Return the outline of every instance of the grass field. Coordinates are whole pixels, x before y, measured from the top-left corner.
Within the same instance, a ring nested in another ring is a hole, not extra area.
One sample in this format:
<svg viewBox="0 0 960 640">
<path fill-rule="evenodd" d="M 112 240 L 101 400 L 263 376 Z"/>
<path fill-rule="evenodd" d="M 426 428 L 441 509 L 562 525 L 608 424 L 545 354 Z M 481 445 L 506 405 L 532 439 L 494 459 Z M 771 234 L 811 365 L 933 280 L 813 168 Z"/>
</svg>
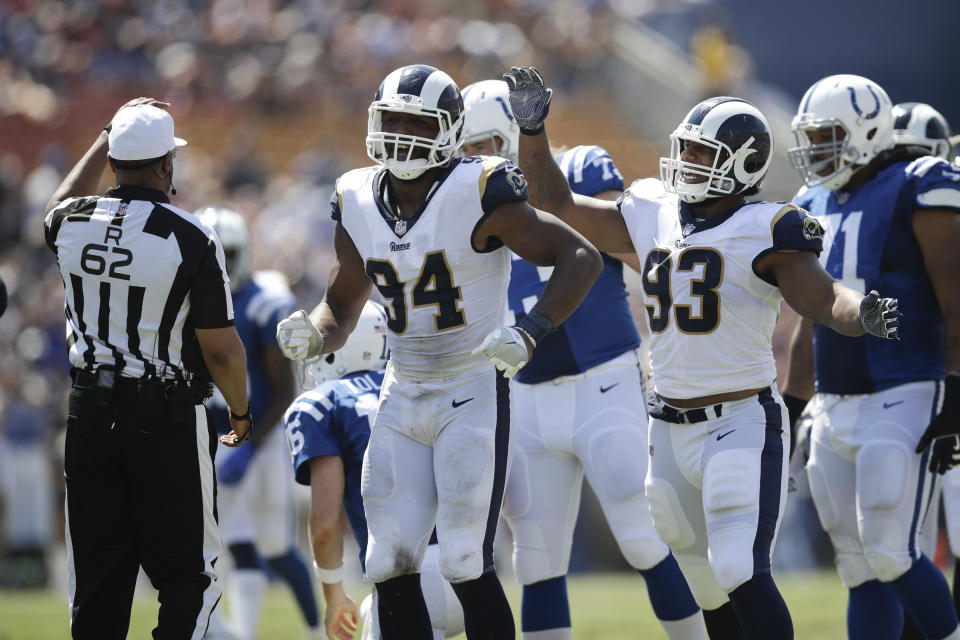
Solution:
<svg viewBox="0 0 960 640">
<path fill-rule="evenodd" d="M 666 637 L 656 622 L 646 597 L 643 581 L 637 575 L 625 574 L 583 574 L 569 578 L 569 586 L 573 623 L 573 637 L 577 640 L 614 640 L 661 639 Z M 846 594 L 833 572 L 793 573 L 778 577 L 778 583 L 791 610 L 798 638 L 805 640 L 834 640 L 845 637 Z M 57 640 L 68 637 L 67 607 L 64 597 L 51 591 L 0 591 L 0 640 Z M 282 587 L 269 587 L 264 605 L 259 638 L 266 640 L 300 640 L 303 636 L 301 620 L 292 600 Z M 156 618 L 157 603 L 146 594 L 135 601 L 129 639 L 148 639 Z M 519 587 L 511 581 L 505 585 L 515 612 L 519 617 Z"/>
</svg>

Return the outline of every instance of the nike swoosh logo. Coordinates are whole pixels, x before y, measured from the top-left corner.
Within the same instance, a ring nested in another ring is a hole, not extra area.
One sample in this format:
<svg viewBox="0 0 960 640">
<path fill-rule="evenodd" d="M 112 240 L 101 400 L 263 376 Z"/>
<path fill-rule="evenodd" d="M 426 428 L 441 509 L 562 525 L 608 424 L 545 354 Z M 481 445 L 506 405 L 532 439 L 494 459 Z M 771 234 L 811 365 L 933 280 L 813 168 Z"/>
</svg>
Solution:
<svg viewBox="0 0 960 640">
<path fill-rule="evenodd" d="M 611 385 L 606 387 L 605 387 L 601 385 L 600 390 L 601 393 L 605 393 L 617 386 L 619 385 L 619 383 L 615 383 Z"/>
<path fill-rule="evenodd" d="M 883 404 L 883 408 L 886 409 L 890 408 L 897 405 L 901 404 L 905 401 L 898 401 L 890 403 L 884 402 Z"/>
<path fill-rule="evenodd" d="M 722 434 L 717 436 L 717 441 L 718 441 L 731 434 L 736 430 L 734 429 Z"/>
<path fill-rule="evenodd" d="M 452 400 L 452 406 L 453 408 L 457 408 L 473 400 L 474 398 L 472 397 L 465 400 L 458 402 L 456 400 Z"/>
</svg>

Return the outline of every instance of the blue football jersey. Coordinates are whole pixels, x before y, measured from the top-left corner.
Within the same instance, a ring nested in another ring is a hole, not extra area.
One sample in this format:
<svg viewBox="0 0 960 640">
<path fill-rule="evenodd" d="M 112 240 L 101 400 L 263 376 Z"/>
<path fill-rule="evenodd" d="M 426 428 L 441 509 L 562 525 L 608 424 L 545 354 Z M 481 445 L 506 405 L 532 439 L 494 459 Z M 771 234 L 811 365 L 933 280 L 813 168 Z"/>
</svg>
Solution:
<svg viewBox="0 0 960 640">
<path fill-rule="evenodd" d="M 529 384 L 537 383 L 568 375 L 574 375 L 610 360 L 640 345 L 640 339 L 627 300 L 627 292 L 624 284 L 622 263 L 604 254 L 604 269 L 582 303 L 564 323 L 538 343 L 531 359 L 515 376 L 519 382 Z M 608 190 L 623 191 L 623 179 L 607 152 L 599 146 L 577 146 L 557 156 L 557 162 L 565 172 L 572 191 L 584 195 L 594 195 Z M 538 267 L 513 254 L 511 275 L 508 291 L 508 307 L 517 322 L 539 301 L 553 267 Z"/>
<path fill-rule="evenodd" d="M 376 414 L 384 371 L 355 374 L 339 380 L 325 382 L 297 397 L 285 413 L 284 423 L 297 483 L 310 485 L 310 459 L 324 456 L 338 456 L 342 459 L 345 476 L 343 504 L 359 547 L 361 564 L 364 560 L 367 540 L 367 528 L 361 495 L 361 473 L 363 457 L 370 437 L 371 422 Z"/>
<path fill-rule="evenodd" d="M 276 324 L 294 312 L 296 302 L 282 275 L 274 272 L 255 272 L 250 280 L 238 291 L 232 294 L 235 316 L 235 327 L 246 351 L 248 395 L 253 423 L 257 425 L 263 412 L 273 399 L 273 392 L 268 382 L 264 365 L 264 347 L 276 345 Z M 219 433 L 229 433 L 230 429 L 226 411 L 212 411 L 213 424 Z M 212 400 L 211 404 L 222 409 L 227 408 L 219 392 Z"/>
<path fill-rule="evenodd" d="M 827 229 L 820 260 L 829 274 L 847 286 L 864 293 L 876 289 L 882 296 L 898 298 L 902 316 L 900 322 L 900 341 L 884 340 L 872 336 L 846 337 L 818 324 L 814 325 L 814 347 L 817 390 L 825 393 L 848 394 L 870 393 L 914 381 L 939 379 L 945 375 L 943 344 L 943 319 L 934 290 L 926 273 L 922 253 L 912 228 L 912 213 L 915 208 L 943 208 L 960 210 L 960 169 L 932 156 L 915 160 L 895 162 L 885 167 L 867 183 L 851 193 L 833 192 L 821 187 L 800 191 L 794 202 L 817 216 Z"/>
</svg>

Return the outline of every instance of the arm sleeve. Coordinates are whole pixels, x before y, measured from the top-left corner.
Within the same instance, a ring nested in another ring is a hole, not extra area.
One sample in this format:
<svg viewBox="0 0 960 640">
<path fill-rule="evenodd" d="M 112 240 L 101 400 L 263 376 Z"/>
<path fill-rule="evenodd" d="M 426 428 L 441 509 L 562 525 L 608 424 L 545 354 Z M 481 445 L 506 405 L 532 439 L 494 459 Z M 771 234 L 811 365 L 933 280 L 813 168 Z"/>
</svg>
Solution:
<svg viewBox="0 0 960 640">
<path fill-rule="evenodd" d="M 960 213 L 960 168 L 945 161 L 941 161 L 928 170 L 918 179 L 913 203 L 915 208 L 924 209 L 952 209 Z"/>
<path fill-rule="evenodd" d="M 773 244 L 772 251 L 779 251 L 790 250 L 797 251 L 811 251 L 819 256 L 822 250 L 824 230 L 820 222 L 806 211 L 792 204 L 788 204 L 778 211 L 771 222 L 771 228 Z"/>
<path fill-rule="evenodd" d="M 324 395 L 325 404 L 309 397 L 322 392 L 314 390 L 297 398 L 291 405 L 284 416 L 284 425 L 287 435 L 293 463 L 296 481 L 300 484 L 310 485 L 309 461 L 314 458 L 325 456 L 343 456 L 336 435 L 332 432 L 335 428 L 333 406 L 328 396 Z M 330 409 L 325 408 L 330 404 Z"/>
<path fill-rule="evenodd" d="M 234 316 L 228 278 L 226 273 L 224 252 L 215 234 L 208 241 L 190 289 L 191 318 L 196 329 L 214 329 L 234 325 Z"/>
<path fill-rule="evenodd" d="M 516 164 L 498 157 L 486 157 L 481 171 L 480 182 L 481 205 L 483 212 L 488 215 L 502 205 L 516 201 L 527 201 L 529 197 L 527 181 L 520 169 Z"/>
</svg>

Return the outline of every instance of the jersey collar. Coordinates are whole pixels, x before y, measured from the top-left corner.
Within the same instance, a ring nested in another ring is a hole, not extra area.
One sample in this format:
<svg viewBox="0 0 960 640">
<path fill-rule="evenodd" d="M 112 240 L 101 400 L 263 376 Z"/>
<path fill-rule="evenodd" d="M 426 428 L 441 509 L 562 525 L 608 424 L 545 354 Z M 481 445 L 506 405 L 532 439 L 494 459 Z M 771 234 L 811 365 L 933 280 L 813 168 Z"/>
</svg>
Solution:
<svg viewBox="0 0 960 640">
<path fill-rule="evenodd" d="M 134 200 L 140 200 L 154 202 L 170 203 L 169 197 L 163 192 L 159 190 L 135 185 L 119 185 L 108 189 L 105 193 L 106 197 L 117 198 L 123 201 L 128 202 Z"/>
<path fill-rule="evenodd" d="M 688 236 L 692 234 L 714 228 L 718 226 L 730 218 L 741 208 L 751 203 L 745 202 L 723 212 L 716 214 L 709 218 L 704 219 L 696 217 L 690 204 L 681 200 L 679 203 L 679 217 L 681 224 L 682 233 L 684 237 Z"/>
<path fill-rule="evenodd" d="M 399 218 L 393 212 L 392 208 L 384 202 L 383 192 L 386 187 L 386 177 L 387 169 L 381 169 L 374 177 L 372 183 L 374 200 L 382 217 L 398 238 L 402 237 L 420 218 L 434 196 L 439 190 L 442 185 L 460 163 L 460 159 L 456 158 L 436 182 L 413 216 L 409 218 Z"/>
</svg>

